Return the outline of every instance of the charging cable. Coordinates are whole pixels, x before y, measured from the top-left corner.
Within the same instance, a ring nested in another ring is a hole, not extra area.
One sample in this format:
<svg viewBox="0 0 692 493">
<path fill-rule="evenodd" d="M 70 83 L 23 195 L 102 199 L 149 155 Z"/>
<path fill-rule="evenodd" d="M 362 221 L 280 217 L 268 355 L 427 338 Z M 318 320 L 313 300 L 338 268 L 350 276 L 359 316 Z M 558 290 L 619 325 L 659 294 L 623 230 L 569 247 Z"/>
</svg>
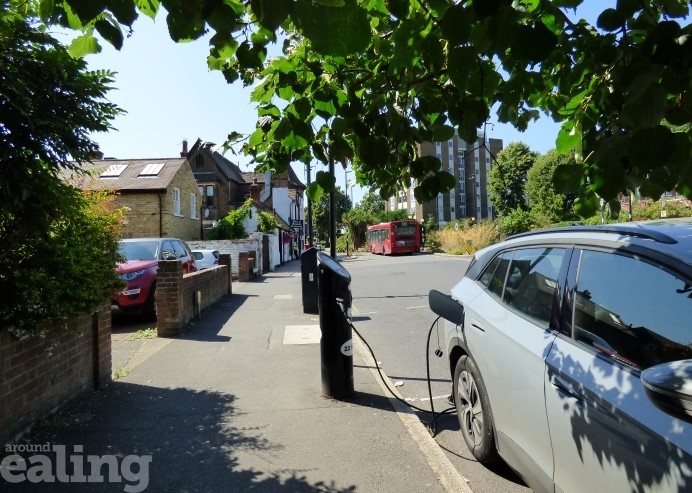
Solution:
<svg viewBox="0 0 692 493">
<path fill-rule="evenodd" d="M 429 352 L 429 346 L 432 332 L 434 327 L 441 317 L 439 316 L 434 320 L 430 327 L 427 338 L 426 349 L 426 364 L 428 391 L 431 410 L 423 409 L 414 405 L 398 396 L 387 383 L 388 378 L 383 375 L 374 352 L 366 340 L 354 326 L 341 299 L 336 300 L 346 321 L 361 340 L 368 350 L 372 357 L 378 372 L 385 386 L 394 398 L 413 409 L 420 412 L 432 414 L 432 423 L 427 426 L 431 436 L 435 437 L 437 433 L 437 417 L 442 415 L 457 411 L 455 407 L 448 408 L 439 413 L 435 413 L 431 387 Z M 439 339 L 438 341 L 438 349 L 434 352 L 438 357 L 442 356 L 442 352 L 439 346 Z"/>
</svg>

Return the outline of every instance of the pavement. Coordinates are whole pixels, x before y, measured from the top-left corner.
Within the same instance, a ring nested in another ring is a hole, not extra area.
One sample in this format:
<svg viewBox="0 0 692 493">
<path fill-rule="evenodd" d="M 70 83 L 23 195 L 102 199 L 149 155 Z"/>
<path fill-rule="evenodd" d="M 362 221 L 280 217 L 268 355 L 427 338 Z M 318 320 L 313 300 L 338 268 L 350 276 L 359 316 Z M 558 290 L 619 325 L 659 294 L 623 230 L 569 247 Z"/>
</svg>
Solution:
<svg viewBox="0 0 692 493">
<path fill-rule="evenodd" d="M 303 313 L 300 262 L 292 261 L 250 282 L 233 284 L 233 293 L 209 308 L 178 337 L 165 339 L 153 337 L 153 330 L 122 330 L 115 326 L 112 339 L 114 382 L 86 395 L 35 427 L 25 444 L 63 445 L 67 455 L 65 473 L 48 486 L 33 474 L 1 491 L 49 491 L 246 492 L 395 492 L 472 492 L 464 478 L 459 474 L 416 415 L 387 392 L 369 354 L 354 332 L 353 370 L 355 394 L 347 399 L 335 399 L 322 394 L 319 316 Z M 101 466 L 102 476 L 94 475 L 90 457 L 114 460 Z M 60 467 L 58 453 L 53 447 L 47 457 Z M 80 478 L 78 468 L 83 467 L 86 476 Z"/>
</svg>

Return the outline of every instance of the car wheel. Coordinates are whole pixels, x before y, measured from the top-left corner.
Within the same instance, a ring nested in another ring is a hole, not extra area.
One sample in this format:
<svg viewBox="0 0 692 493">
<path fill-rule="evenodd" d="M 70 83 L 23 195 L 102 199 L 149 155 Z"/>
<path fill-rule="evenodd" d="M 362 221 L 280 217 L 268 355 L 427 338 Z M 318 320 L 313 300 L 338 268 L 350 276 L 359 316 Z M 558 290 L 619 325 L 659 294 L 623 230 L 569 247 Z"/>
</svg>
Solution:
<svg viewBox="0 0 692 493">
<path fill-rule="evenodd" d="M 156 297 L 156 284 L 154 284 L 151 289 L 146 303 L 143 310 L 143 314 L 144 318 L 148 321 L 156 321 L 157 316 Z"/>
<path fill-rule="evenodd" d="M 495 445 L 494 430 L 488 397 L 482 379 L 474 361 L 470 357 L 462 356 L 457 362 L 454 374 L 453 389 L 454 401 L 462 433 L 467 446 L 473 455 L 480 463 L 487 464 L 496 462 L 499 458 Z"/>
</svg>

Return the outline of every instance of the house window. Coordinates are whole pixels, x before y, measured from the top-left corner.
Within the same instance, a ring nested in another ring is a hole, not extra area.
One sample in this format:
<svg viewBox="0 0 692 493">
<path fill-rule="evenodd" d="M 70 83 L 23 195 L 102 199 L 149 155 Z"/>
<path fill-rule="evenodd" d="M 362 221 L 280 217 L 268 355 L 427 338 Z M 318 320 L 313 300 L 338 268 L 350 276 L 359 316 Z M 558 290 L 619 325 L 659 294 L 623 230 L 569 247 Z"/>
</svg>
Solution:
<svg viewBox="0 0 692 493">
<path fill-rule="evenodd" d="M 212 185 L 208 185 L 206 186 L 205 187 L 205 192 L 204 196 L 205 200 L 206 207 L 210 207 L 214 206 L 214 186 Z"/>
<path fill-rule="evenodd" d="M 195 193 L 191 193 L 190 196 L 190 203 L 191 213 L 190 217 L 193 219 L 197 219 L 198 218 L 197 213 L 197 199 L 196 201 L 197 196 Z"/>
<path fill-rule="evenodd" d="M 196 167 L 198 168 L 202 168 L 204 165 L 204 160 L 202 154 L 200 154 L 198 153 L 195 158 Z"/>
<path fill-rule="evenodd" d="M 174 186 L 173 193 L 173 212 L 175 216 L 182 216 L 181 207 L 181 193 L 179 188 L 175 187 Z"/>
</svg>

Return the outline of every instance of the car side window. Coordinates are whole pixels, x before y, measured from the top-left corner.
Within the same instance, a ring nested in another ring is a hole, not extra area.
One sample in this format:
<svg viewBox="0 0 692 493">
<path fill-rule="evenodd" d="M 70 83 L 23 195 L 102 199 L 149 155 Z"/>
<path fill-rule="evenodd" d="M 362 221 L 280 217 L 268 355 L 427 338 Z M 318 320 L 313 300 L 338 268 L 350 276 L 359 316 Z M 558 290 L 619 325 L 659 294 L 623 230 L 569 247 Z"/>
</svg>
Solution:
<svg viewBox="0 0 692 493">
<path fill-rule="evenodd" d="M 516 249 L 509 268 L 503 301 L 546 327 L 549 323 L 553 304 L 558 285 L 558 276 L 567 250 L 563 248 L 544 247 L 546 248 Z"/>
<path fill-rule="evenodd" d="M 161 253 L 160 259 L 164 260 L 176 260 L 177 256 L 173 242 L 169 240 L 163 241 Z"/>
<path fill-rule="evenodd" d="M 692 358 L 692 324 L 689 319 L 692 312 L 692 282 L 639 258 L 624 255 L 595 251 L 582 251 L 576 287 L 574 314 L 574 339 L 617 361 L 634 368 L 643 369 L 660 363 Z"/>
<path fill-rule="evenodd" d="M 178 241 L 173 241 L 173 246 L 175 250 L 175 254 L 178 259 L 184 258 L 187 257 L 187 251 L 182 243 Z"/>
<path fill-rule="evenodd" d="M 514 251 L 508 251 L 494 258 L 489 264 L 481 276 L 479 282 L 488 288 L 489 291 L 501 298 L 504 285 L 508 266 L 511 260 Z"/>
</svg>

